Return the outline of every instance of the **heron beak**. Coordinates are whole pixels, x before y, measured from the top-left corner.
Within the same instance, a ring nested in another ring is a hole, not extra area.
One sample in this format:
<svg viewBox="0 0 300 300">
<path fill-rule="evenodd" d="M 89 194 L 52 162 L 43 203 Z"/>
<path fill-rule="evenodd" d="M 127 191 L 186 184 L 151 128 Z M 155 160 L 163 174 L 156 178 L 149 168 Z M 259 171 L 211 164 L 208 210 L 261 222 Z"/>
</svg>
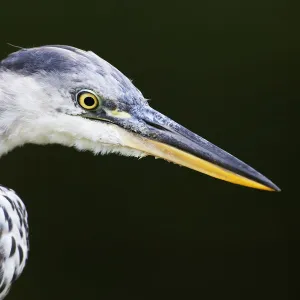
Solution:
<svg viewBox="0 0 300 300">
<path fill-rule="evenodd" d="M 112 122 L 126 130 L 123 136 L 125 146 L 139 150 L 147 154 L 152 155 L 206 174 L 216 178 L 236 184 L 258 189 L 270 191 L 281 191 L 277 186 L 264 176 L 240 160 L 180 125 L 158 112 L 149 107 L 147 107 L 135 113 L 131 113 L 131 116 L 127 118 L 115 118 Z"/>
</svg>

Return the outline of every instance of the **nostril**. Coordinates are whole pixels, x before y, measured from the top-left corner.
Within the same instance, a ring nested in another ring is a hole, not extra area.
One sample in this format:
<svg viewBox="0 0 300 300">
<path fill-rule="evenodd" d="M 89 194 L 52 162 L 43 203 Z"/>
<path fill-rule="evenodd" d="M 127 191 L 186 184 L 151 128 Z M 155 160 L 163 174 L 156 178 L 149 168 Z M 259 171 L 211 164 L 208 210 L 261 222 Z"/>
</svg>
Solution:
<svg viewBox="0 0 300 300">
<path fill-rule="evenodd" d="M 144 120 L 145 123 L 150 126 L 156 129 L 166 131 L 172 132 L 171 131 L 164 127 L 160 125 L 153 122 Z"/>
</svg>

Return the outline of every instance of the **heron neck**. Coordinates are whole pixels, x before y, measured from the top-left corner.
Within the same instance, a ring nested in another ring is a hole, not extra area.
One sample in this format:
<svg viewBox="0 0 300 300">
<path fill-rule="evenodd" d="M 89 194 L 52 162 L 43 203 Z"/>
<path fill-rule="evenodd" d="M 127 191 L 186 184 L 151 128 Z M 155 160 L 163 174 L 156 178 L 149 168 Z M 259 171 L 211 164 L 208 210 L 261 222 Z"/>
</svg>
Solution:
<svg viewBox="0 0 300 300">
<path fill-rule="evenodd" d="M 0 157 L 14 148 L 23 144 L 24 143 L 18 133 L 19 128 L 22 121 L 22 107 L 20 106 L 22 95 L 25 91 L 25 87 L 23 87 L 22 82 L 19 80 L 20 76 L 5 71 L 0 68 Z"/>
</svg>

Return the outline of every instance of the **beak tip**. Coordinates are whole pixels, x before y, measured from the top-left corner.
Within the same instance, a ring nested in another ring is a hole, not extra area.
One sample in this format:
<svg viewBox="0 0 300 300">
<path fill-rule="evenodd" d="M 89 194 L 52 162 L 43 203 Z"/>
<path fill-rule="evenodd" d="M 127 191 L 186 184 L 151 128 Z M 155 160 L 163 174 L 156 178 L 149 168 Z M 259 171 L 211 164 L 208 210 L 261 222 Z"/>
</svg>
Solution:
<svg viewBox="0 0 300 300">
<path fill-rule="evenodd" d="M 281 189 L 279 187 L 274 184 L 273 189 L 274 192 L 281 192 Z"/>
<path fill-rule="evenodd" d="M 265 186 L 267 189 L 268 190 L 272 192 L 281 192 L 281 189 L 271 181 L 269 180 L 267 180 L 267 184 L 265 184 Z"/>
</svg>

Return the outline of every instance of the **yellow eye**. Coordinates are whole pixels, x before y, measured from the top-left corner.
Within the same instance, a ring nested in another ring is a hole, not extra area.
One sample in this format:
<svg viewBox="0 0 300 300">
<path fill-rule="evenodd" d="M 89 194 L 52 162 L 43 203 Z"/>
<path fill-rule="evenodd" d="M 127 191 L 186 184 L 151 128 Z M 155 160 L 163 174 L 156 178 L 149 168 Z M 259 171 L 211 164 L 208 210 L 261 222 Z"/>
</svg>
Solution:
<svg viewBox="0 0 300 300">
<path fill-rule="evenodd" d="M 81 90 L 77 95 L 77 100 L 80 106 L 87 110 L 91 110 L 96 109 L 99 105 L 99 100 L 97 96 L 92 92 L 87 90 Z"/>
</svg>

